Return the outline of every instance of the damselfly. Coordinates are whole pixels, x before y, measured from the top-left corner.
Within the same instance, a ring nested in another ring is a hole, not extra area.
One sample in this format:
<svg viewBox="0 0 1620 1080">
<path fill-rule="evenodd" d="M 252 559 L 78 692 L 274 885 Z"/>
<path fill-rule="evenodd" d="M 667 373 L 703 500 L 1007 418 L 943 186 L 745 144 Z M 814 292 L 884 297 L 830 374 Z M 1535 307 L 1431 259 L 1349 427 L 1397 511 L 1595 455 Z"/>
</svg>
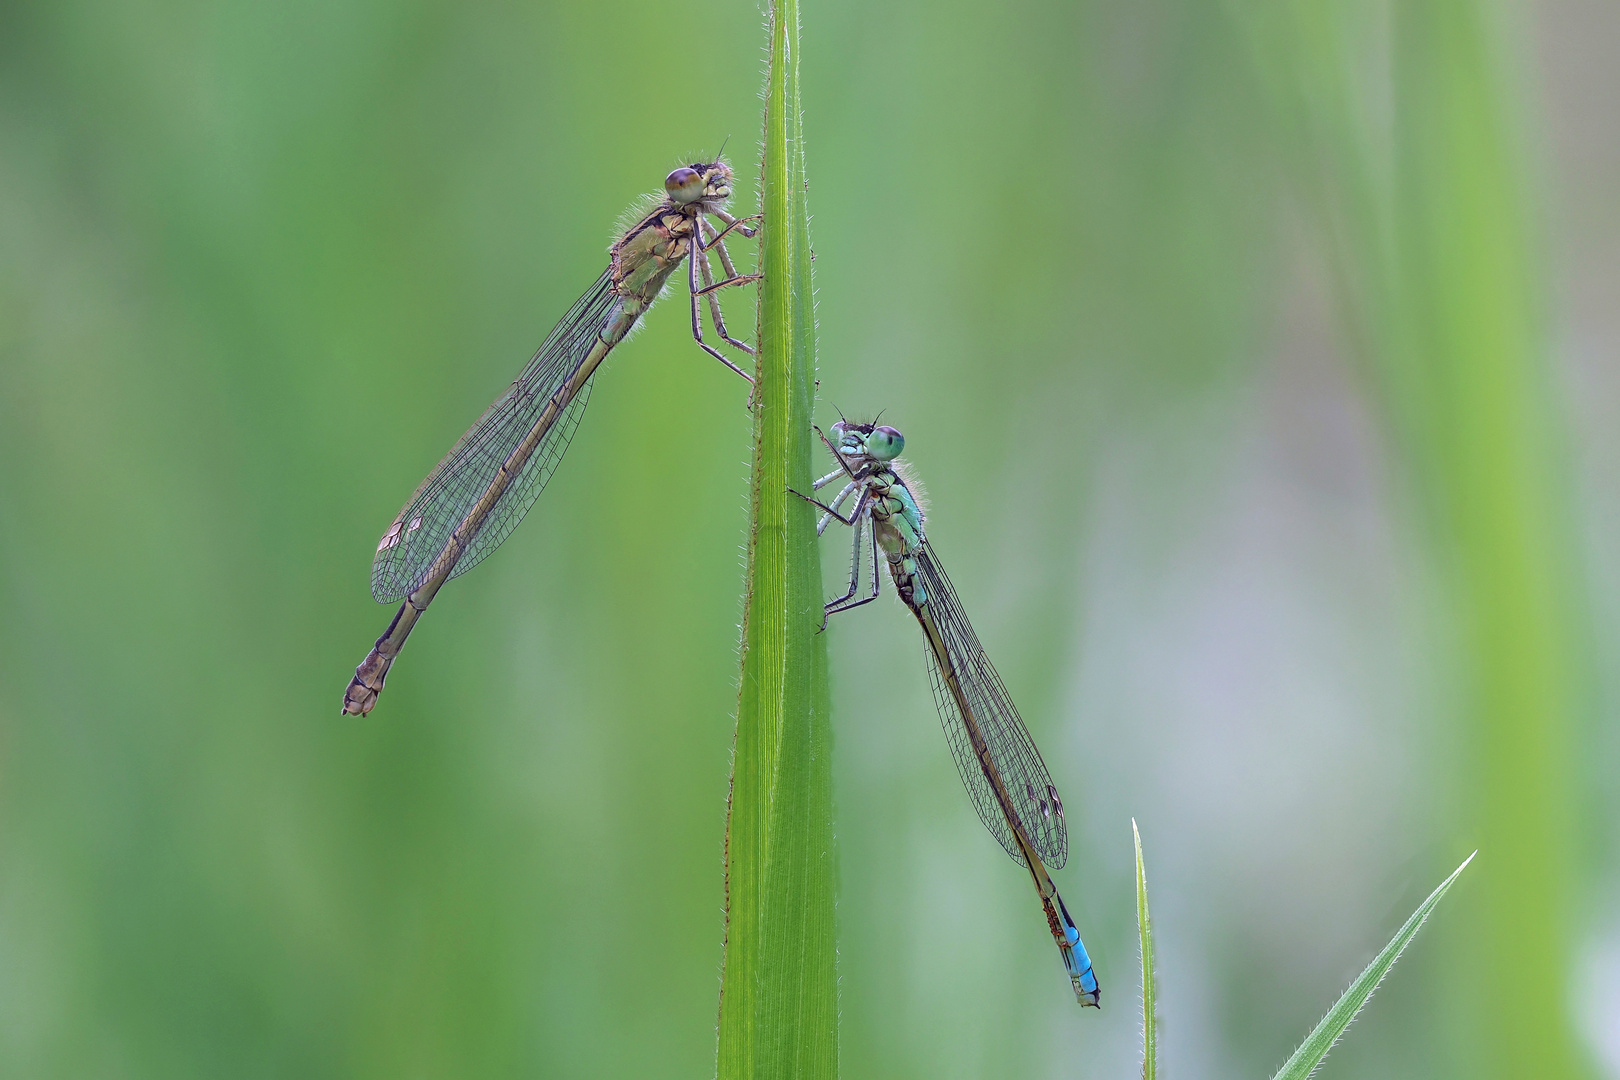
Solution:
<svg viewBox="0 0 1620 1080">
<path fill-rule="evenodd" d="M 840 466 L 814 483 L 816 491 L 840 479 L 847 481 L 830 505 L 793 491 L 826 512 L 816 526 L 819 536 L 833 518 L 853 528 L 853 557 L 847 593 L 824 606 L 824 617 L 869 603 L 880 594 L 879 562 L 886 562 L 897 593 L 921 625 L 931 666 L 936 703 L 960 774 L 982 821 L 1014 860 L 1028 869 L 1079 1002 L 1098 1007 L 1101 991 L 1079 933 L 1046 867 L 1061 868 L 1068 857 L 1063 805 L 1040 754 L 974 632 L 923 530 L 924 515 L 898 456 L 905 445 L 903 435 L 893 427 L 842 421 L 832 426 L 833 440 L 816 430 Z M 864 535 L 871 558 L 870 587 L 860 596 Z M 854 507 L 846 517 L 839 508 L 858 492 Z"/>
<path fill-rule="evenodd" d="M 732 169 L 719 160 L 676 168 L 665 180 L 665 196 L 611 245 L 609 267 L 559 321 L 510 389 L 494 402 L 426 478 L 378 542 L 372 570 L 372 594 L 380 604 L 403 601 L 387 630 L 358 668 L 344 695 L 343 713 L 365 715 L 375 704 L 389 669 L 416 622 L 445 582 L 468 571 L 500 545 L 527 512 L 557 467 L 580 420 L 596 369 L 652 304 L 685 259 L 692 334 L 702 349 L 752 383 L 752 377 L 704 340 L 701 310 L 705 301 L 717 336 L 751 356 L 754 350 L 728 333 L 717 297 L 718 289 L 757 280 L 757 275 L 738 275 L 723 243 L 733 228 L 751 238 L 755 231 L 723 209 L 731 191 Z M 714 252 L 727 276 L 716 281 L 707 256 Z"/>
</svg>

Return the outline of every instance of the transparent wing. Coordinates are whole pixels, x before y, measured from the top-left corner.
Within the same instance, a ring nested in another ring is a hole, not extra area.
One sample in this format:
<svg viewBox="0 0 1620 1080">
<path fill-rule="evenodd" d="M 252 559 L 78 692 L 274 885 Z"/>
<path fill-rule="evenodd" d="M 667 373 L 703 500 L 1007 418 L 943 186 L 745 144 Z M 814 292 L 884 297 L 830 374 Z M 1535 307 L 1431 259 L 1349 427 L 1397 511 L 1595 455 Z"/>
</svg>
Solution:
<svg viewBox="0 0 1620 1080">
<path fill-rule="evenodd" d="M 924 611 L 935 621 L 953 668 L 1013 805 L 1012 809 L 1036 853 L 1051 868 L 1062 868 L 1068 853 L 1063 806 L 1046 767 L 1011 698 L 979 642 L 946 575 L 926 543 L 914 551 L 915 564 L 927 598 Z M 925 646 L 930 657 L 934 692 L 943 725 L 963 781 L 982 821 L 1016 862 L 1025 863 L 1000 802 L 976 755 L 964 717 L 932 647 Z"/>
<path fill-rule="evenodd" d="M 612 292 L 609 270 L 564 315 L 515 382 L 458 441 L 417 490 L 380 541 L 372 570 L 372 595 L 381 604 L 398 601 L 422 585 L 459 524 L 487 490 L 511 452 L 533 428 L 553 394 L 573 376 L 596 343 L 600 330 L 616 316 L 623 301 Z M 500 545 L 532 506 L 564 455 L 588 400 L 591 383 L 587 381 L 555 418 L 550 429 L 499 498 L 449 576 L 464 574 Z"/>
</svg>

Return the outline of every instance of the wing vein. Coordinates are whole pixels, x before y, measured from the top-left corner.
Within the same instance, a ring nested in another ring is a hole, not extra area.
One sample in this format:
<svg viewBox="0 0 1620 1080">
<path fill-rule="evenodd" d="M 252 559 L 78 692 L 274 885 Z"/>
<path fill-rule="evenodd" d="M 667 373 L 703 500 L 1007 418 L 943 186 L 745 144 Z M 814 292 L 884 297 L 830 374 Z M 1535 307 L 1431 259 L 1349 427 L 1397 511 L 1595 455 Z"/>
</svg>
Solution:
<svg viewBox="0 0 1620 1080">
<path fill-rule="evenodd" d="M 915 564 L 924 588 L 927 609 L 936 624 L 954 670 L 1013 805 L 1011 809 L 1036 853 L 1053 869 L 1062 868 L 1067 858 L 1066 828 L 1062 804 L 1046 766 L 1005 687 L 976 636 L 949 581 L 926 542 L 914 551 Z M 1015 861 L 1025 863 L 1003 808 L 974 750 L 965 718 L 948 686 L 937 656 L 924 644 L 930 658 L 934 694 L 944 728 L 964 784 L 982 821 Z"/>
<path fill-rule="evenodd" d="M 372 594 L 379 603 L 397 602 L 422 585 L 462 520 L 482 496 L 512 452 L 533 427 L 552 396 L 574 375 L 596 344 L 601 330 L 616 317 L 622 301 L 613 291 L 610 269 L 565 313 L 518 377 L 454 446 L 411 497 L 379 544 L 372 571 Z M 565 407 L 491 510 L 448 576 L 459 577 L 494 551 L 520 522 L 553 475 L 570 442 L 588 401 L 592 380 L 588 380 Z"/>
</svg>

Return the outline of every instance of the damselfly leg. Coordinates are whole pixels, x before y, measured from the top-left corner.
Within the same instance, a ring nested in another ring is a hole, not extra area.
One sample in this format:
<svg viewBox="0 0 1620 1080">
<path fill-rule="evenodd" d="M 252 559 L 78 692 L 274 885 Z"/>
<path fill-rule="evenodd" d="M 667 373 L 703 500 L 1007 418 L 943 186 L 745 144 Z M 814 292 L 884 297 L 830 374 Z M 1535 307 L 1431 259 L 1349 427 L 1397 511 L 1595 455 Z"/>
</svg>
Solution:
<svg viewBox="0 0 1620 1080">
<path fill-rule="evenodd" d="M 737 374 L 754 384 L 754 378 L 717 350 L 704 341 L 702 323 L 702 307 L 703 303 L 700 283 L 700 272 L 701 250 L 698 246 L 698 231 L 693 230 L 694 256 L 688 259 L 688 269 L 692 334 L 699 347 Z M 718 301 L 713 306 L 718 312 Z M 750 393 L 750 405 L 753 399 Z"/>
<path fill-rule="evenodd" d="M 857 481 L 850 481 L 833 501 L 831 507 L 838 508 L 857 487 Z M 831 515 L 824 513 L 817 522 L 817 537 L 823 536 L 826 528 L 832 519 Z M 834 474 L 835 477 L 842 474 Z"/>
<path fill-rule="evenodd" d="M 747 284 L 762 279 L 759 274 L 743 275 L 737 274 L 721 239 L 725 232 L 718 233 L 705 220 L 702 224 L 704 233 L 714 233 L 707 245 L 699 246 L 696 258 L 704 287 L 696 292 L 706 298 L 713 324 L 722 340 L 751 356 L 756 355 L 753 347 L 731 336 L 726 327 L 717 291 L 727 286 Z M 715 251 L 727 276 L 717 284 L 714 280 L 706 252 L 711 249 Z"/>
<path fill-rule="evenodd" d="M 759 222 L 763 220 L 763 214 L 756 214 L 741 218 L 737 218 L 722 208 L 713 208 L 711 213 L 727 224 L 727 230 L 736 229 L 746 238 L 752 239 L 758 232 L 757 227 L 751 229 L 747 227 L 749 222 Z"/>
<path fill-rule="evenodd" d="M 862 499 L 857 503 L 857 507 L 850 517 L 846 517 L 833 507 L 826 504 L 817 499 L 799 492 L 791 488 L 786 488 L 787 492 L 819 508 L 832 517 L 847 525 L 855 524 L 856 517 L 861 511 L 865 504 L 866 498 L 864 492 Z M 842 495 L 838 501 L 842 502 Z"/>
<path fill-rule="evenodd" d="M 829 473 L 813 482 L 812 489 L 818 491 L 837 478 L 848 475 L 844 469 L 840 468 Z M 853 480 L 850 485 L 853 486 Z"/>
<path fill-rule="evenodd" d="M 856 589 L 856 582 L 859 574 L 861 530 L 857 521 L 850 589 L 846 596 L 825 604 L 821 630 L 825 629 L 827 621 L 831 614 L 847 611 L 878 599 L 881 589 L 881 576 L 879 571 L 881 556 L 875 526 L 867 529 L 871 558 L 870 590 L 866 595 L 858 599 L 851 599 Z"/>
</svg>

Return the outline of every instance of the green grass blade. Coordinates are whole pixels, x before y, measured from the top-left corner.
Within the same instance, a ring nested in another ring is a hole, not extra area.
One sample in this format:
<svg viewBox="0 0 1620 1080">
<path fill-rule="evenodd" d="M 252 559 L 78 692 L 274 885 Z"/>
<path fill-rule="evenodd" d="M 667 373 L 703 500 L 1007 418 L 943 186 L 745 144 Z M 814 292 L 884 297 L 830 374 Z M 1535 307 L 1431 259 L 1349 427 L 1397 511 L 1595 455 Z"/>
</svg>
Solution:
<svg viewBox="0 0 1620 1080">
<path fill-rule="evenodd" d="M 1549 338 L 1544 209 L 1536 95 L 1524 96 L 1528 37 L 1508 6 L 1421 0 L 1381 7 L 1347 0 L 1241 6 L 1306 166 L 1303 173 L 1331 242 L 1345 308 L 1410 479 L 1441 603 L 1427 619 L 1453 638 L 1456 661 L 1445 675 L 1466 754 L 1443 764 L 1466 829 L 1491 856 L 1461 917 L 1447 929 L 1465 962 L 1445 966 L 1445 993 L 1464 1022 L 1433 1025 L 1441 1056 L 1455 1073 L 1481 1079 L 1583 1077 L 1572 1030 L 1570 893 L 1579 887 L 1575 793 L 1582 788 L 1574 740 L 1591 728 L 1592 638 L 1571 456 L 1569 405 Z M 1510 938 L 1518 944 L 1514 1009 L 1499 1009 L 1488 948 L 1463 948 L 1463 941 L 1498 942 Z M 1382 51 L 1391 59 L 1387 73 L 1366 61 Z"/>
<path fill-rule="evenodd" d="M 1432 527 L 1432 565 L 1442 568 L 1458 644 L 1455 688 L 1468 767 L 1458 791 L 1468 830 L 1490 854 L 1458 939 L 1474 943 L 1448 980 L 1464 1011 L 1476 1019 L 1472 1036 L 1445 1049 L 1459 1073 L 1482 1078 L 1568 1080 L 1588 1074 L 1570 1031 L 1572 1023 L 1570 894 L 1580 883 L 1575 845 L 1582 769 L 1571 740 L 1594 725 L 1589 659 L 1598 653 L 1583 606 L 1581 525 L 1569 499 L 1578 489 L 1568 436 L 1571 415 L 1546 323 L 1548 299 L 1555 289 L 1543 271 L 1544 235 L 1535 205 L 1538 188 L 1524 116 L 1512 98 L 1521 73 L 1513 44 L 1524 32 L 1503 6 L 1418 0 L 1390 7 L 1394 85 L 1396 273 L 1386 292 L 1396 300 L 1398 347 L 1385 356 L 1381 383 L 1406 436 Z M 1513 1007 L 1502 1009 L 1492 944 L 1515 943 Z"/>
<path fill-rule="evenodd" d="M 1392 939 L 1355 980 L 1284 1065 L 1274 1076 L 1274 1080 L 1306 1080 L 1317 1067 L 1366 1003 L 1452 884 L 1473 859 L 1472 853 L 1451 875 L 1437 887 L 1409 918 Z"/>
<path fill-rule="evenodd" d="M 1157 1047 L 1156 1018 L 1156 1004 L 1157 1000 L 1153 944 L 1145 878 L 1145 870 L 1139 831 L 1133 817 L 1132 824 L 1136 862 L 1137 907 L 1141 947 L 1142 986 L 1143 1041 L 1142 1080 L 1155 1080 Z"/>
<path fill-rule="evenodd" d="M 812 508 L 785 493 L 788 486 L 807 491 L 811 476 L 815 343 L 804 160 L 800 124 L 797 0 L 772 2 L 760 190 L 762 214 L 754 451 L 742 664 L 726 843 L 727 924 L 716 1071 L 720 1080 L 834 1077 L 837 1069 L 837 1002 L 827 674 L 824 640 L 817 634 L 823 597 Z"/>
</svg>

